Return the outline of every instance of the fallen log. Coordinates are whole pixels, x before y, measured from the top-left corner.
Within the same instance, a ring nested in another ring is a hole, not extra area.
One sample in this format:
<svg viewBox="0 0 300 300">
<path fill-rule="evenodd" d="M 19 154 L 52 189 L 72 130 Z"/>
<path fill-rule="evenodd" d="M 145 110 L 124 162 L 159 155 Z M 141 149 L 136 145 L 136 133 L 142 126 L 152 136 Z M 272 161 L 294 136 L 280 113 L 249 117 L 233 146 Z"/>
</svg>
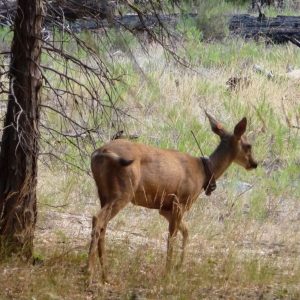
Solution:
<svg viewBox="0 0 300 300">
<path fill-rule="evenodd" d="M 93 0 L 73 0 L 71 6 L 68 1 L 62 0 L 53 0 L 47 2 L 48 6 L 48 15 L 46 19 L 47 26 L 68 21 L 68 25 L 73 29 L 77 31 L 86 30 L 95 30 L 111 26 L 119 27 L 123 27 L 133 31 L 140 31 L 149 29 L 161 25 L 174 27 L 183 18 L 198 18 L 196 13 L 187 14 L 183 15 L 179 14 L 153 14 L 143 15 L 142 18 L 136 14 L 129 14 L 122 16 L 113 15 L 108 22 L 102 4 L 109 2 L 106 0 L 97 1 Z M 278 16 L 273 18 L 269 18 L 262 14 L 258 17 L 247 14 L 241 14 L 239 15 L 233 15 L 229 17 L 228 25 L 231 34 L 241 36 L 247 39 L 258 39 L 261 37 L 267 38 L 268 41 L 276 43 L 285 43 L 289 41 L 300 47 L 300 17 L 296 16 Z M 0 3 L 0 25 L 11 25 L 16 5 L 16 2 L 12 0 L 2 0 Z M 86 5 L 80 5 L 83 1 Z"/>
<path fill-rule="evenodd" d="M 147 29 L 151 29 L 160 25 L 169 26 L 175 27 L 182 16 L 178 14 L 173 14 L 143 15 L 142 19 L 136 14 L 129 14 L 127 15 L 114 17 L 113 22 L 114 27 L 119 28 L 124 28 L 128 29 L 132 31 L 141 31 Z M 94 30 L 107 27 L 112 25 L 106 19 L 100 20 L 94 19 L 88 18 L 90 19 L 81 19 L 74 22 L 70 23 L 70 27 L 78 31 L 87 29 L 90 30 Z M 194 14 L 186 14 L 185 17 L 190 18 L 194 18 L 198 15 Z"/>
<path fill-rule="evenodd" d="M 259 39 L 257 38 L 263 37 L 275 43 L 284 43 L 290 41 L 294 43 L 298 46 L 300 45 L 300 17 L 294 16 L 279 16 L 272 18 L 268 18 L 263 15 L 259 17 L 252 16 L 248 14 L 241 15 L 235 15 L 230 18 L 229 24 L 229 28 L 232 34 L 235 34 L 244 38 Z"/>
<path fill-rule="evenodd" d="M 300 17 L 294 16 L 278 16 L 274 18 L 261 18 L 245 14 L 242 15 L 234 15 L 229 18 L 229 29 L 232 35 L 237 35 L 247 39 L 254 39 L 256 40 L 262 37 L 273 43 L 285 43 L 289 41 L 300 47 Z M 197 18 L 198 14 L 192 13 L 194 14 L 187 14 L 183 16 L 179 14 L 157 15 L 147 15 L 143 16 L 143 23 L 140 19 L 138 15 L 134 14 L 114 18 L 114 23 L 116 27 L 123 27 L 128 28 L 131 30 L 142 30 L 146 28 L 153 28 L 161 23 L 170 26 L 176 26 L 182 17 L 187 18 Z M 108 26 L 105 20 L 101 23 L 96 20 L 77 20 L 76 25 L 76 30 L 85 29 L 95 29 Z"/>
</svg>

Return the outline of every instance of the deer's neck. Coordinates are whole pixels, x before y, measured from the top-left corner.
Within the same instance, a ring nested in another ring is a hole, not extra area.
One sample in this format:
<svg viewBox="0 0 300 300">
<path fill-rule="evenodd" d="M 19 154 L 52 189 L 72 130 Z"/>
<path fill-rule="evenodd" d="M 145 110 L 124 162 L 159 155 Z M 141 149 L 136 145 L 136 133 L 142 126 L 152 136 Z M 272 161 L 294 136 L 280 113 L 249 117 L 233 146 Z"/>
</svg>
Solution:
<svg viewBox="0 0 300 300">
<path fill-rule="evenodd" d="M 233 161 L 233 154 L 228 143 L 221 141 L 221 142 L 214 152 L 210 155 L 210 159 L 212 166 L 213 172 L 216 179 L 218 179 L 226 170 L 231 164 Z"/>
</svg>

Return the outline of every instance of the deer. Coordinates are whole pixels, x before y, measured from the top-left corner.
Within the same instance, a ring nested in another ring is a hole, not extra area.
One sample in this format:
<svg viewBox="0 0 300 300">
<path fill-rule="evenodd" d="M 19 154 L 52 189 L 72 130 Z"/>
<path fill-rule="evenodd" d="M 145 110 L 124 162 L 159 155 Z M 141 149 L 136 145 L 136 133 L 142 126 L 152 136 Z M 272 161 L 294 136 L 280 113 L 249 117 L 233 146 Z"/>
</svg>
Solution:
<svg viewBox="0 0 300 300">
<path fill-rule="evenodd" d="M 114 217 L 129 203 L 151 209 L 156 209 L 169 223 L 169 230 L 167 244 L 166 269 L 167 273 L 173 270 L 172 259 L 175 239 L 179 231 L 182 236 L 182 244 L 178 268 L 183 264 L 188 238 L 188 229 L 186 224 L 183 220 L 184 213 L 189 210 L 202 191 L 209 195 L 215 188 L 215 182 L 228 168 L 234 162 L 248 170 L 257 168 L 258 164 L 252 155 L 252 147 L 244 135 L 247 125 L 246 117 L 237 123 L 232 134 L 228 132 L 223 125 L 206 112 L 212 130 L 220 139 L 220 143 L 208 158 L 196 157 L 174 150 L 162 149 L 123 139 L 118 139 L 111 141 L 93 152 L 91 156 L 91 168 L 100 199 L 101 209 L 92 219 L 92 229 L 88 260 L 89 284 L 92 284 L 95 270 L 95 260 L 98 254 L 101 267 L 102 282 L 107 282 L 107 266 L 105 250 L 105 236 L 108 223 Z"/>
</svg>

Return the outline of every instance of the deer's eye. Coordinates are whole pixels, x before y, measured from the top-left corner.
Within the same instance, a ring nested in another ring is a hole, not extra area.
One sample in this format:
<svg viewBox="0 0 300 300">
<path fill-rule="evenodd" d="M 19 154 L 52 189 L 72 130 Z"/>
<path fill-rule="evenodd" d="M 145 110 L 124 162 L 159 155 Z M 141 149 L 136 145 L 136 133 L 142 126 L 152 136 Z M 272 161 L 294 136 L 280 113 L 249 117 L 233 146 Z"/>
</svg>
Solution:
<svg viewBox="0 0 300 300">
<path fill-rule="evenodd" d="M 244 144 L 243 146 L 244 150 L 251 150 L 252 146 L 249 144 Z"/>
</svg>

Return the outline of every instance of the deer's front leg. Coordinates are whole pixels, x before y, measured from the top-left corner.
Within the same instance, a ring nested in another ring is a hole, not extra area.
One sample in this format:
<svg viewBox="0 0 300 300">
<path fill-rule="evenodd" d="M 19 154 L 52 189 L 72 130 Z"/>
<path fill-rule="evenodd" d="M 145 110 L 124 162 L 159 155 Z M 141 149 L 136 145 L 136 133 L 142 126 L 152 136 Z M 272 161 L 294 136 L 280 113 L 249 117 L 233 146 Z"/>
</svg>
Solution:
<svg viewBox="0 0 300 300">
<path fill-rule="evenodd" d="M 174 201 L 172 206 L 172 210 L 167 212 L 161 213 L 162 214 L 168 219 L 169 223 L 169 232 L 168 239 L 167 252 L 166 269 L 168 273 L 171 270 L 172 266 L 172 261 L 174 245 L 178 231 L 179 230 L 182 219 L 183 214 L 183 210 L 177 198 Z"/>
<path fill-rule="evenodd" d="M 177 268 L 179 268 L 181 267 L 183 263 L 185 258 L 186 246 L 188 243 L 188 233 L 187 224 L 186 226 L 185 222 L 181 221 L 180 225 L 179 226 L 179 231 L 181 232 L 182 236 L 182 250 L 179 265 L 178 263 Z"/>
</svg>

